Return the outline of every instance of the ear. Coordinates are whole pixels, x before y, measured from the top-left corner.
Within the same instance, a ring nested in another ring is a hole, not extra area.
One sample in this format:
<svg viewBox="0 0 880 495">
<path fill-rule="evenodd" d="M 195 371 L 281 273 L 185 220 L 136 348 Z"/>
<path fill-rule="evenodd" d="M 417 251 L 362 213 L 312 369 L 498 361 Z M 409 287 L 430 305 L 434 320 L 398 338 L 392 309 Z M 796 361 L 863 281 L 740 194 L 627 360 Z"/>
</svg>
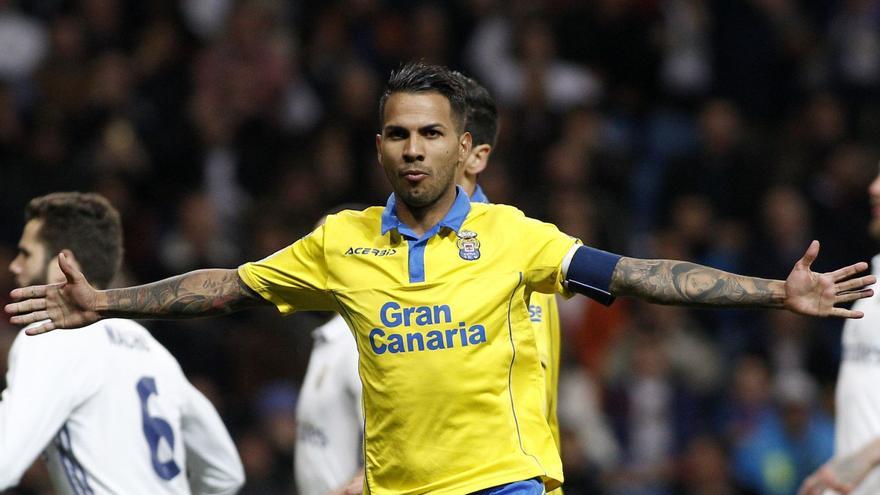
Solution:
<svg viewBox="0 0 880 495">
<path fill-rule="evenodd" d="M 473 149 L 465 163 L 465 173 L 474 177 L 483 172 L 487 167 L 489 157 L 492 151 L 492 146 L 488 144 L 484 143 L 473 148 Z"/>
<path fill-rule="evenodd" d="M 375 137 L 375 142 L 378 162 L 379 162 L 380 166 L 382 162 L 382 155 L 381 148 L 382 138 L 381 134 L 377 133 Z"/>
<path fill-rule="evenodd" d="M 463 163 L 466 161 L 471 152 L 472 146 L 472 136 L 470 132 L 466 131 L 460 136 L 460 145 L 459 152 L 460 154 L 459 161 Z"/>
</svg>

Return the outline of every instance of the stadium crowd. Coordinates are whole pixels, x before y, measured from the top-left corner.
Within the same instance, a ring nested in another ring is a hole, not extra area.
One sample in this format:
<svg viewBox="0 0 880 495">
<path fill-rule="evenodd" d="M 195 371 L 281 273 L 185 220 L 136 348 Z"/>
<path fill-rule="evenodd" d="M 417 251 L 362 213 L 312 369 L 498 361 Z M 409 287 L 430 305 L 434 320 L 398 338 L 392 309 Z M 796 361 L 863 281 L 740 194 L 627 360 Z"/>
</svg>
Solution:
<svg viewBox="0 0 880 495">
<path fill-rule="evenodd" d="M 870 211 L 866 193 L 880 156 L 880 2 L 874 0 L 509 0 L 450 1 L 118 0 L 0 0 L 0 267 L 13 260 L 27 200 L 54 190 L 100 191 L 121 211 L 126 234 L 123 286 L 206 266 L 230 267 L 271 254 L 305 234 L 325 210 L 344 201 L 383 205 L 390 192 L 376 159 L 377 105 L 382 80 L 403 61 L 415 59 L 452 66 L 480 80 L 495 96 L 502 113 L 501 136 L 481 183 L 491 201 L 512 204 L 595 247 L 645 257 L 688 259 L 726 270 L 782 279 L 813 238 L 823 243 L 816 270 L 872 258 L 877 249 L 866 234 Z M 583 297 L 560 303 L 564 336 L 559 398 L 567 494 L 794 494 L 800 481 L 832 455 L 833 387 L 840 355 L 840 321 L 805 319 L 789 313 L 692 311 L 621 300 L 607 310 Z M 280 319 L 271 308 L 217 320 L 145 323 L 221 413 L 239 448 L 248 479 L 243 494 L 291 494 L 297 389 L 309 356 L 309 332 L 327 318 L 313 313 Z M 35 467 L 17 493 L 47 494 L 44 475 Z M 17 330 L 0 319 L 0 370 Z M 0 304 L 15 284 L 4 269 L 0 273 Z"/>
</svg>

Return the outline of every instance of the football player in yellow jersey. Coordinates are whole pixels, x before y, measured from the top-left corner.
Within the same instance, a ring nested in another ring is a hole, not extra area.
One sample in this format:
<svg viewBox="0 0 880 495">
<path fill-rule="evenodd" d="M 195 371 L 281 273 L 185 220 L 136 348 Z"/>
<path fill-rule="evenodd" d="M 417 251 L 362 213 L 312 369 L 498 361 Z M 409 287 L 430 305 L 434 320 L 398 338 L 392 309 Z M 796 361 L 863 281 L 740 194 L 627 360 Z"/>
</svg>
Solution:
<svg viewBox="0 0 880 495">
<path fill-rule="evenodd" d="M 466 130 L 472 135 L 472 149 L 459 173 L 456 183 L 469 195 L 472 202 L 489 203 L 490 201 L 478 183 L 478 176 L 488 167 L 488 161 L 496 144 L 499 130 L 499 121 L 498 110 L 494 100 L 488 90 L 472 78 L 458 72 L 454 72 L 464 86 L 467 111 Z M 557 409 L 558 383 L 560 360 L 561 330 L 556 295 L 533 292 L 529 304 L 529 318 L 535 330 L 539 358 L 544 375 L 545 415 L 550 426 L 557 449 L 561 449 Z M 561 495 L 563 491 L 559 488 L 551 493 Z"/>
<path fill-rule="evenodd" d="M 299 310 L 334 310 L 344 315 L 358 345 L 365 417 L 365 492 L 380 494 L 448 494 L 537 495 L 562 483 L 561 462 L 542 407 L 540 364 L 528 307 L 531 293 L 578 292 L 608 303 L 616 296 L 638 297 L 655 303 L 710 307 L 749 307 L 778 308 L 812 316 L 861 317 L 863 313 L 836 306 L 873 295 L 874 275 L 857 276 L 869 266 L 864 261 L 824 274 L 809 270 L 820 249 L 815 240 L 784 281 L 738 275 L 687 262 L 623 257 L 584 246 L 549 224 L 529 219 L 513 207 L 472 203 L 454 181 L 471 150 L 471 135 L 464 130 L 466 106 L 462 86 L 447 68 L 414 62 L 392 73 L 380 102 L 381 131 L 376 137 L 377 155 L 394 191 L 385 206 L 331 216 L 314 232 L 265 259 L 233 269 L 198 270 L 142 286 L 97 291 L 62 253 L 58 260 L 67 282 L 15 289 L 6 308 L 13 324 L 34 324 L 27 332 L 31 336 L 57 329 L 81 327 L 107 317 L 176 318 L 224 314 L 247 307 L 272 303 L 284 314 Z"/>
</svg>

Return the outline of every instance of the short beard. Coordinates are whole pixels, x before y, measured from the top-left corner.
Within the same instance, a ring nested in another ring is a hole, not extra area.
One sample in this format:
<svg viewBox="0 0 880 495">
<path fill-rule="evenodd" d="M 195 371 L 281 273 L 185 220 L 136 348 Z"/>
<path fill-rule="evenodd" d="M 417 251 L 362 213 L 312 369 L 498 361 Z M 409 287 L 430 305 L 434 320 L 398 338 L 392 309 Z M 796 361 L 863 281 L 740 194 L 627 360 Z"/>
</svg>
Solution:
<svg viewBox="0 0 880 495">
<path fill-rule="evenodd" d="M 413 195 L 408 192 L 403 194 L 399 194 L 402 201 L 411 209 L 420 210 L 428 207 L 437 202 L 442 195 L 443 191 L 441 191 L 433 197 L 431 197 L 426 194 L 418 195 Z"/>
<path fill-rule="evenodd" d="M 43 267 L 40 273 L 28 280 L 23 281 L 19 284 L 21 287 L 25 287 L 35 285 L 46 285 L 48 281 L 48 269 L 49 267 L 47 263 Z"/>
</svg>

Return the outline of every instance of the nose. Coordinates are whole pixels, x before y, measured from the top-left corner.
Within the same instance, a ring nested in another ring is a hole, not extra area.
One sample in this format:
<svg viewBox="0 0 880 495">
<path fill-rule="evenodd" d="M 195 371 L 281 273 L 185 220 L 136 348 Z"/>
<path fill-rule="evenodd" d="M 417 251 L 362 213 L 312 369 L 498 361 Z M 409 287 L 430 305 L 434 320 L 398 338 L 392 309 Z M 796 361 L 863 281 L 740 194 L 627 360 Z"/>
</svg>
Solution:
<svg viewBox="0 0 880 495">
<path fill-rule="evenodd" d="M 406 141 L 403 151 L 403 158 L 408 163 L 419 161 L 424 161 L 424 152 L 422 139 L 414 132 Z"/>
<path fill-rule="evenodd" d="M 869 185 L 868 189 L 869 195 L 876 197 L 880 197 L 880 173 L 875 178 Z"/>
<path fill-rule="evenodd" d="M 19 275 L 21 271 L 21 263 L 20 261 L 21 255 L 17 255 L 9 264 L 8 269 L 13 275 Z"/>
</svg>

